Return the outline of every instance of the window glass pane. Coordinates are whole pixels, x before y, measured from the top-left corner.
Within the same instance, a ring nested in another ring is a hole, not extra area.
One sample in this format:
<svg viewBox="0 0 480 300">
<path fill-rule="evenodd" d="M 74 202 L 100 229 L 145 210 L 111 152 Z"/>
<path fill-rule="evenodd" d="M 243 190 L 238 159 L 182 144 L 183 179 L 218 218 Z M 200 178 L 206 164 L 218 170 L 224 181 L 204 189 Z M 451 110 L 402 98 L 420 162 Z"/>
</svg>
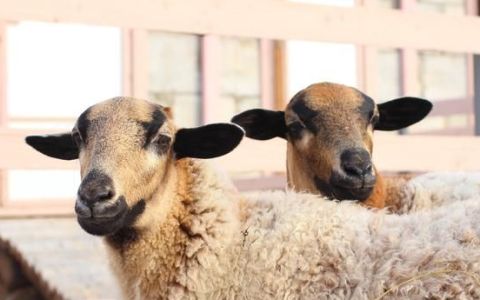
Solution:
<svg viewBox="0 0 480 300">
<path fill-rule="evenodd" d="M 465 0 L 417 0 L 416 6 L 418 10 L 423 11 L 441 13 L 449 14 L 454 15 L 462 15 L 466 14 L 466 4 Z"/>
<path fill-rule="evenodd" d="M 395 9 L 399 8 L 399 0 L 377 0 L 377 6 L 381 8 L 384 8 Z"/>
<path fill-rule="evenodd" d="M 347 7 L 356 5 L 354 0 L 288 0 L 291 2 L 297 2 L 311 4 L 327 5 L 332 6 L 343 6 Z"/>
<path fill-rule="evenodd" d="M 118 28 L 67 24 L 32 22 L 21 22 L 7 26 L 7 100 L 8 112 L 11 117 L 75 117 L 93 103 L 122 94 L 122 68 L 121 32 Z"/>
<path fill-rule="evenodd" d="M 248 38 L 238 38 L 222 37 L 220 40 L 221 57 L 220 64 L 220 95 L 221 115 L 220 120 L 226 121 L 236 114 L 247 109 L 261 106 L 260 77 L 260 66 L 259 43 L 258 39 Z"/>
<path fill-rule="evenodd" d="M 419 79 L 420 89 L 422 96 L 433 99 L 437 101 L 456 99 L 465 97 L 467 94 L 467 56 L 463 54 L 448 53 L 433 51 L 419 51 Z"/>
<path fill-rule="evenodd" d="M 60 199 L 75 199 L 77 190 L 80 183 L 80 174 L 78 170 L 13 170 L 8 172 L 8 199 L 15 202 L 22 201 L 32 201 L 37 200 L 39 201 Z"/>
<path fill-rule="evenodd" d="M 435 51 L 419 51 L 418 56 L 418 72 L 420 96 L 427 98 L 434 103 L 434 109 L 431 115 L 425 120 L 410 128 L 409 132 L 422 132 L 452 134 L 473 134 L 473 99 L 468 94 L 467 85 L 468 87 L 468 57 L 466 54 L 450 53 Z"/>
<path fill-rule="evenodd" d="M 300 90 L 314 83 L 326 81 L 344 84 L 355 87 L 357 86 L 357 57 L 355 44 L 340 44 L 302 41 L 287 41 L 287 68 L 288 72 L 287 83 L 287 96 L 291 97 Z"/>
<path fill-rule="evenodd" d="M 380 102 L 385 101 L 399 97 L 401 93 L 400 78 L 401 74 L 400 65 L 400 51 L 396 49 L 378 49 L 377 54 L 377 61 L 378 67 L 377 78 L 376 82 L 377 82 L 378 97 L 377 101 Z"/>
<path fill-rule="evenodd" d="M 195 126 L 200 124 L 201 107 L 199 54 L 200 50 L 199 37 L 195 35 L 179 34 L 156 32 L 149 33 L 149 99 L 157 102 L 162 105 L 171 107 L 176 124 L 183 127 Z"/>
</svg>

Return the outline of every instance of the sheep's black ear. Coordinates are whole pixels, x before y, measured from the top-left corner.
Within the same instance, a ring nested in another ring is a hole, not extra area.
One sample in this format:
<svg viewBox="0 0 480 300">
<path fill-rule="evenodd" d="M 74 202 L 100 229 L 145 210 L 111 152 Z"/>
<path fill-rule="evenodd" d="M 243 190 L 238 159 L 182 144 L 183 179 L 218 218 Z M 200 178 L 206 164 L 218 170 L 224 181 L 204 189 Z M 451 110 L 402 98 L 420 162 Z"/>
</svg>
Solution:
<svg viewBox="0 0 480 300">
<path fill-rule="evenodd" d="M 398 130 L 407 127 L 420 121 L 428 115 L 432 108 L 432 104 L 430 101 L 418 98 L 410 97 L 405 97 L 393 100 L 377 105 L 379 112 L 379 120 L 375 126 L 375 130 L 385 130 L 383 131 Z"/>
<path fill-rule="evenodd" d="M 241 113 L 233 117 L 231 121 L 239 125 L 245 129 L 247 137 L 258 140 L 266 140 L 278 137 L 286 139 L 287 128 L 285 122 L 284 111 L 275 111 L 260 109 L 252 109 Z"/>
<path fill-rule="evenodd" d="M 70 160 L 77 159 L 79 155 L 79 151 L 77 146 L 74 141 L 70 133 L 63 134 L 54 135 L 36 136 L 27 136 L 25 140 L 27 144 L 43 154 L 51 157 L 66 160 Z"/>
<path fill-rule="evenodd" d="M 244 131 L 238 126 L 234 124 L 222 123 L 217 124 L 212 124 L 195 128 L 181 129 L 176 133 L 173 148 L 176 154 L 176 158 L 179 159 L 186 157 L 199 158 L 214 158 L 228 153 L 234 149 L 241 141 L 244 135 Z"/>
</svg>

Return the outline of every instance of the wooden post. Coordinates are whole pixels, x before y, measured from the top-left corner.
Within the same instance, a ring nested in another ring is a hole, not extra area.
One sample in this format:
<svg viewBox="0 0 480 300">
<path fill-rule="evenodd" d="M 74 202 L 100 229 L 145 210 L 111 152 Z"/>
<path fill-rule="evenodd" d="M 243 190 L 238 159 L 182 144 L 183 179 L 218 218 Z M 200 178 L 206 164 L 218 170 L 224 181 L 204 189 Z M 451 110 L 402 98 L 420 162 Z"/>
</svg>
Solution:
<svg viewBox="0 0 480 300">
<path fill-rule="evenodd" d="M 7 86 L 6 69 L 6 31 L 7 23 L 0 20 L 0 129 L 7 127 L 7 120 L 8 116 L 7 107 L 7 95 L 6 90 Z M 8 195 L 8 172 L 4 169 L 0 169 L 0 207 L 4 206 L 7 201 Z"/>
<path fill-rule="evenodd" d="M 286 95 L 287 91 L 287 76 L 286 51 L 286 45 L 284 41 L 275 41 L 274 44 L 274 90 L 273 94 L 275 99 L 274 101 L 273 108 L 279 110 L 284 110 L 288 100 Z"/>
<path fill-rule="evenodd" d="M 218 110 L 222 108 L 219 103 L 220 83 L 220 42 L 218 36 L 206 35 L 202 38 L 201 49 L 201 70 L 202 74 L 201 78 L 201 88 L 202 114 L 201 121 L 205 124 L 213 121 L 217 119 Z"/>
<path fill-rule="evenodd" d="M 259 42 L 260 62 L 260 87 L 261 103 L 262 107 L 269 109 L 274 108 L 274 104 L 275 102 L 273 88 L 274 83 L 273 56 L 273 41 L 264 39 L 261 39 Z"/>
<path fill-rule="evenodd" d="M 136 29 L 131 31 L 131 62 L 132 82 L 130 91 L 132 95 L 137 98 L 148 99 L 148 88 L 149 84 L 148 79 L 148 33 L 146 30 Z"/>
</svg>

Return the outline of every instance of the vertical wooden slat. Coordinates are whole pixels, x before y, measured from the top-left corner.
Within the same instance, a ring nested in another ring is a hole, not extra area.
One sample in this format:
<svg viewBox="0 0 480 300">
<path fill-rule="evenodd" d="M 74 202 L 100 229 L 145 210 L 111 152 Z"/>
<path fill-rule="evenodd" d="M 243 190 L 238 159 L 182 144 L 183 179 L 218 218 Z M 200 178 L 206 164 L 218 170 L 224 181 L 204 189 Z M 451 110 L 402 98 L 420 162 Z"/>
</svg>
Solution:
<svg viewBox="0 0 480 300">
<path fill-rule="evenodd" d="M 269 40 L 262 39 L 259 41 L 260 61 L 260 81 L 261 97 L 261 101 L 262 107 L 270 109 L 274 108 L 274 98 L 273 89 L 274 81 L 273 58 L 273 41 Z"/>
<path fill-rule="evenodd" d="M 364 92 L 375 99 L 379 98 L 378 97 L 378 69 L 378 53 L 376 47 L 368 46 L 364 46 L 359 49 L 360 54 L 357 54 L 357 58 L 359 61 L 357 64 L 360 70 L 357 72 L 358 76 L 362 78 L 360 84 L 362 85 L 359 85 Z"/>
<path fill-rule="evenodd" d="M 219 101 L 220 85 L 220 42 L 218 36 L 206 35 L 202 38 L 201 57 L 201 63 L 202 77 L 201 81 L 202 109 L 202 117 L 201 119 L 204 124 L 206 123 L 213 122 L 217 117 L 221 108 Z"/>
<path fill-rule="evenodd" d="M 283 41 L 274 41 L 274 51 L 273 49 L 274 56 L 273 60 L 274 62 L 274 93 L 273 93 L 275 101 L 273 107 L 275 109 L 282 110 L 285 108 L 287 101 L 287 74 L 286 51 L 286 43 Z"/>
<path fill-rule="evenodd" d="M 6 91 L 7 87 L 6 52 L 6 29 L 7 23 L 0 20 L 0 128 L 4 128 L 7 127 L 7 120 L 8 116 L 7 107 L 7 96 Z M 8 172 L 4 169 L 0 169 L 0 207 L 4 206 L 8 200 Z"/>
<path fill-rule="evenodd" d="M 6 127 L 7 119 L 7 95 L 6 91 L 7 87 L 6 60 L 6 31 L 7 23 L 0 20 L 0 127 Z"/>
<path fill-rule="evenodd" d="M 0 169 L 0 207 L 4 207 L 8 202 L 8 195 L 9 194 L 8 187 L 8 172 L 9 171 Z"/>
<path fill-rule="evenodd" d="M 131 31 L 131 65 L 132 79 L 131 92 L 132 96 L 139 98 L 146 99 L 148 98 L 148 89 L 149 85 L 148 78 L 148 59 L 149 55 L 148 50 L 148 31 L 136 29 Z"/>
<path fill-rule="evenodd" d="M 480 55 L 477 54 L 472 57 L 473 85 L 474 115 L 475 135 L 478 136 L 480 135 Z M 480 0 L 468 0 L 469 6 L 468 8 L 472 15 L 480 16 Z"/>
<path fill-rule="evenodd" d="M 474 102 L 477 100 L 475 97 L 476 93 L 475 80 L 476 75 L 475 72 L 475 55 L 471 54 L 472 53 L 467 53 L 467 96 L 468 101 L 474 101 L 473 119 L 471 116 L 470 112 L 468 112 L 467 119 L 467 124 L 468 128 L 474 128 L 474 134 L 479 135 L 480 133 L 476 127 L 479 122 L 478 121 L 480 117 L 476 111 L 475 107 L 477 104 Z M 467 15 L 475 16 L 479 15 L 477 4 L 477 0 L 465 0 L 466 7 L 466 11 Z"/>
<path fill-rule="evenodd" d="M 133 67 L 133 30 L 129 29 L 123 29 L 122 32 L 122 94 L 125 96 L 133 96 L 133 71 L 132 73 Z"/>
<path fill-rule="evenodd" d="M 418 95 L 420 90 L 418 84 L 418 56 L 417 49 L 409 48 L 401 49 L 400 56 L 400 69 L 402 79 L 400 92 L 404 95 Z M 415 10 L 416 4 L 416 0 L 400 0 L 400 9 L 406 12 Z"/>
<path fill-rule="evenodd" d="M 479 136 L 480 134 L 480 55 L 474 55 L 473 59 L 474 63 L 473 62 L 474 76 L 474 105 L 475 125 L 475 135 Z"/>
</svg>

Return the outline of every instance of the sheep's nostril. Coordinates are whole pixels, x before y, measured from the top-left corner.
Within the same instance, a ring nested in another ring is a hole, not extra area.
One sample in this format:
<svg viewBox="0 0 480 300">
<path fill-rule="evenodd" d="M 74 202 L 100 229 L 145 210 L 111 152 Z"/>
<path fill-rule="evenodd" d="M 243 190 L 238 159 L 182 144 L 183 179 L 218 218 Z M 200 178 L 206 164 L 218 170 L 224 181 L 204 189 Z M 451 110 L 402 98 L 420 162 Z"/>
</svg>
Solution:
<svg viewBox="0 0 480 300">
<path fill-rule="evenodd" d="M 342 164 L 343 169 L 347 175 L 356 177 L 358 176 L 362 176 L 364 172 L 362 169 L 355 165 L 347 164 L 349 163 L 346 163 Z"/>
<path fill-rule="evenodd" d="M 344 151 L 341 156 L 341 166 L 345 174 L 350 177 L 362 178 L 371 173 L 373 168 L 369 153 L 363 149 L 357 148 L 349 149 Z"/>
<path fill-rule="evenodd" d="M 92 207 L 95 203 L 100 202 L 104 202 L 113 199 L 115 195 L 115 191 L 113 185 L 113 183 L 110 177 L 98 171 L 93 170 L 87 174 L 79 188 L 78 193 L 79 198 L 86 206 Z"/>
<path fill-rule="evenodd" d="M 113 195 L 113 191 L 110 188 L 106 187 L 106 190 L 102 191 L 97 195 L 97 199 L 100 201 L 104 201 L 112 199 L 114 194 Z"/>
<path fill-rule="evenodd" d="M 372 164 L 370 163 L 366 168 L 364 171 L 365 172 L 361 175 L 366 175 L 372 172 Z"/>
</svg>

